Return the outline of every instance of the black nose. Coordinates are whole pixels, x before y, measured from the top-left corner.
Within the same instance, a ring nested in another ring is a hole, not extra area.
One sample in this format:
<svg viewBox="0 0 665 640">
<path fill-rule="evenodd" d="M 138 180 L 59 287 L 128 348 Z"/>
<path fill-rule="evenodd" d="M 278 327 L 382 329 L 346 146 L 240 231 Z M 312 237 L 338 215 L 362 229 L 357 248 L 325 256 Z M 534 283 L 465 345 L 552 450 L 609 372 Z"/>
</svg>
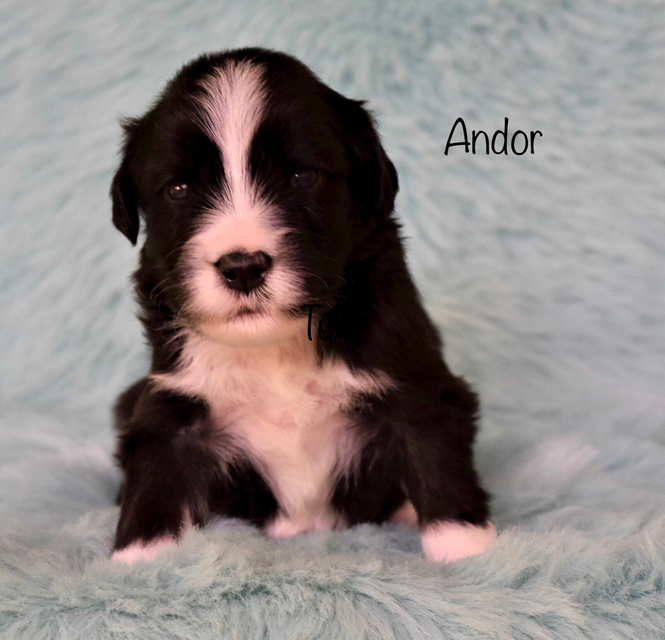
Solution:
<svg viewBox="0 0 665 640">
<path fill-rule="evenodd" d="M 232 252 L 221 257 L 215 264 L 224 279 L 225 284 L 230 288 L 247 294 L 262 284 L 266 273 L 272 265 L 272 258 L 264 252 L 260 251 L 254 253 L 238 252 Z"/>
</svg>

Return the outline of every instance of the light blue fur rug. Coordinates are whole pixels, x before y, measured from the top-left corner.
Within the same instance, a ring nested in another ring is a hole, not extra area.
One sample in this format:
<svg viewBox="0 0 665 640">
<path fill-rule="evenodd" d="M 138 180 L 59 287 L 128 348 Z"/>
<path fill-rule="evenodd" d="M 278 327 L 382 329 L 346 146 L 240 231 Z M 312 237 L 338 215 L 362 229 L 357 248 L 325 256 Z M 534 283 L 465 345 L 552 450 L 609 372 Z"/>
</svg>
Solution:
<svg viewBox="0 0 665 640">
<path fill-rule="evenodd" d="M 159 1 L 3 0 L 0 14 L 0 638 L 54 638 L 382 638 L 652 639 L 665 637 L 665 9 L 661 1 L 522 2 L 509 0 L 268 2 L 261 0 Z M 486 556 L 437 567 L 421 558 L 418 532 L 397 526 L 365 526 L 343 533 L 311 535 L 284 542 L 269 541 L 243 523 L 217 521 L 150 565 L 115 566 L 108 559 L 118 512 L 109 407 L 119 391 L 146 371 L 148 360 L 127 282 L 137 253 L 112 226 L 107 192 L 121 138 L 116 117 L 141 113 L 178 66 L 201 52 L 252 44 L 282 49 L 301 58 L 338 91 L 369 100 L 402 183 L 397 208 L 407 236 L 410 261 L 431 313 L 446 334 L 446 357 L 482 394 L 484 414 L 477 452 L 479 470 L 491 492 L 500 538 Z M 443 154 L 448 131 L 460 115 L 470 129 L 497 130 L 509 116 L 511 129 L 541 130 L 533 156 L 466 155 L 459 146 Z"/>
</svg>

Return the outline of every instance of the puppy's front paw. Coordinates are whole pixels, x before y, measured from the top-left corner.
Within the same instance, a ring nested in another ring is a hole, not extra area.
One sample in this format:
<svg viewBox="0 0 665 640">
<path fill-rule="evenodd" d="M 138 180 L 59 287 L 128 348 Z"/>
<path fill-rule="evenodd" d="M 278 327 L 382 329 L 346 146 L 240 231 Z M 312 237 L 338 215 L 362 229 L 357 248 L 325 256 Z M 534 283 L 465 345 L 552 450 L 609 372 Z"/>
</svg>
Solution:
<svg viewBox="0 0 665 640">
<path fill-rule="evenodd" d="M 340 530 L 346 528 L 346 523 L 342 517 L 331 512 L 324 512 L 305 519 L 295 520 L 289 518 L 286 514 L 280 513 L 265 527 L 264 532 L 267 537 L 276 539 L 293 537 L 305 533 L 315 531 L 325 531 Z"/>
<path fill-rule="evenodd" d="M 175 546 L 175 541 L 171 538 L 158 538 L 149 542 L 137 541 L 121 549 L 114 551 L 111 558 L 112 561 L 125 563 L 131 565 L 140 560 L 147 561 L 153 560 L 156 555 L 164 550 Z"/>
<path fill-rule="evenodd" d="M 416 527 L 418 523 L 418 516 L 415 508 L 413 504 L 410 500 L 406 500 L 390 517 L 389 522 L 393 524 L 402 524 Z"/>
<path fill-rule="evenodd" d="M 468 523 L 449 521 L 439 521 L 426 526 L 421 530 L 421 537 L 424 554 L 429 560 L 437 562 L 451 562 L 463 558 L 481 554 L 492 546 L 496 538 L 496 531 L 494 525 L 490 522 L 484 527 L 473 525 Z"/>
</svg>

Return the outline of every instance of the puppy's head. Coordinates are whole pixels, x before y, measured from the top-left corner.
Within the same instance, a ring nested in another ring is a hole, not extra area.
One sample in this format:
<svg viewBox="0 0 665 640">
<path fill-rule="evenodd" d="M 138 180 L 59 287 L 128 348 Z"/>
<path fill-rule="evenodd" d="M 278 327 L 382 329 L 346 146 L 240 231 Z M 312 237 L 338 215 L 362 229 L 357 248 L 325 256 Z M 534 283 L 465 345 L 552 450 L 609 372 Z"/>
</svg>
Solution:
<svg viewBox="0 0 665 640">
<path fill-rule="evenodd" d="M 224 343 L 240 345 L 269 344 L 287 338 L 302 327 L 303 304 L 332 304 L 355 249 L 391 216 L 398 178 L 380 143 L 371 118 L 358 101 L 349 100 L 322 84 L 304 65 L 285 55 L 258 49 L 247 49 L 202 57 L 182 69 L 168 85 L 154 106 L 141 118 L 125 122 L 124 156 L 111 186 L 114 225 L 133 243 L 137 242 L 141 217 L 145 225 L 144 266 L 152 270 L 159 294 L 181 323 Z"/>
</svg>

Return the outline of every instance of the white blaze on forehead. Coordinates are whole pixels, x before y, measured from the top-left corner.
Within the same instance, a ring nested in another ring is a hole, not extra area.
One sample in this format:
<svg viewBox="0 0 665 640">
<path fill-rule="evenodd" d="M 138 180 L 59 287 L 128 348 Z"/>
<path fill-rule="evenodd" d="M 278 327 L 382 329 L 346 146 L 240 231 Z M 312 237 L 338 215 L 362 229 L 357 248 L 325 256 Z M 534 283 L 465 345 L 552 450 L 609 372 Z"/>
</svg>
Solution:
<svg viewBox="0 0 665 640">
<path fill-rule="evenodd" d="M 249 154 L 252 140 L 260 122 L 264 110 L 265 98 L 261 67 L 248 61 L 229 63 L 206 78 L 202 83 L 204 92 L 201 98 L 204 124 L 210 136 L 221 151 L 226 183 L 221 205 L 226 213 L 239 216 L 248 214 L 258 205 L 256 190 L 252 184 L 249 168 Z"/>
</svg>

